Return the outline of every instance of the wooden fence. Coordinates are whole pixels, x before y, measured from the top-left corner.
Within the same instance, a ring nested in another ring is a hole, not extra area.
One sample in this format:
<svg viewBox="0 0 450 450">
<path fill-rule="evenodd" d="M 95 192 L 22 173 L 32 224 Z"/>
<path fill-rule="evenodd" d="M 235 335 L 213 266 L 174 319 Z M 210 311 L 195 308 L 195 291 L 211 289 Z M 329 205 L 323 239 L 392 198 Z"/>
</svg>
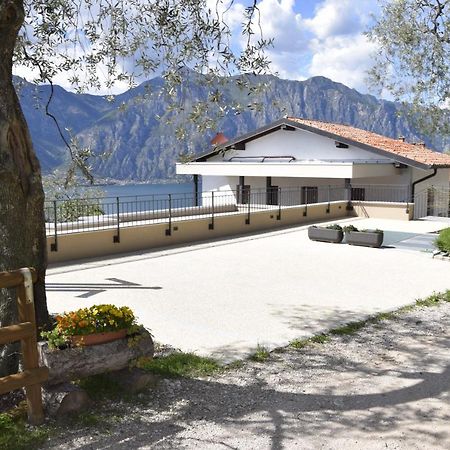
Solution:
<svg viewBox="0 0 450 450">
<path fill-rule="evenodd" d="M 15 374 L 0 378 L 0 395 L 25 387 L 28 409 L 28 421 L 34 425 L 41 424 L 44 419 L 41 390 L 41 383 L 48 379 L 48 368 L 39 366 L 39 362 L 37 346 L 37 335 L 33 291 L 33 283 L 37 280 L 36 272 L 32 269 L 20 269 L 12 272 L 0 272 L 0 288 L 16 288 L 19 318 L 20 323 L 0 328 L 0 345 L 21 341 L 23 365 L 23 371 Z"/>
</svg>

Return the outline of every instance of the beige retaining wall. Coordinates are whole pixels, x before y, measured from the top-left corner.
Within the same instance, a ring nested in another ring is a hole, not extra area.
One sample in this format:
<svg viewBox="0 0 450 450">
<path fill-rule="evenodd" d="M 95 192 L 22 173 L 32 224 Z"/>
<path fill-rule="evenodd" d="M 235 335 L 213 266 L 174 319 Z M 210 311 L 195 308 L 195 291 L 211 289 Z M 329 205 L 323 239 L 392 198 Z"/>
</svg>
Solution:
<svg viewBox="0 0 450 450">
<path fill-rule="evenodd" d="M 373 202 L 353 201 L 352 203 L 354 210 L 354 215 L 359 217 L 370 218 L 390 219 L 399 220 L 404 220 L 408 221 L 413 219 L 414 215 L 414 204 L 382 202 Z"/>
<path fill-rule="evenodd" d="M 210 230 L 211 217 L 182 220 L 174 218 L 172 222 L 172 234 L 167 236 L 165 231 L 169 228 L 167 223 L 150 224 L 146 225 L 121 227 L 120 232 L 120 243 L 114 243 L 113 239 L 116 234 L 116 228 L 96 231 L 87 231 L 76 233 L 58 235 L 58 251 L 51 251 L 51 244 L 55 242 L 53 236 L 48 236 L 47 241 L 49 262 L 52 263 L 117 254 L 211 239 L 219 237 L 235 235 L 299 224 L 330 220 L 349 216 L 374 217 L 407 220 L 412 218 L 412 205 L 409 213 L 406 213 L 406 204 L 397 203 L 393 204 L 388 203 L 362 202 L 354 203 L 354 211 L 346 211 L 347 202 L 339 201 L 330 203 L 330 212 L 326 213 L 327 203 L 308 205 L 306 217 L 304 216 L 305 206 L 298 206 L 283 208 L 281 212 L 281 220 L 277 220 L 278 210 L 258 211 L 251 211 L 250 224 L 246 225 L 247 213 L 241 213 L 215 216 L 214 229 Z"/>
</svg>

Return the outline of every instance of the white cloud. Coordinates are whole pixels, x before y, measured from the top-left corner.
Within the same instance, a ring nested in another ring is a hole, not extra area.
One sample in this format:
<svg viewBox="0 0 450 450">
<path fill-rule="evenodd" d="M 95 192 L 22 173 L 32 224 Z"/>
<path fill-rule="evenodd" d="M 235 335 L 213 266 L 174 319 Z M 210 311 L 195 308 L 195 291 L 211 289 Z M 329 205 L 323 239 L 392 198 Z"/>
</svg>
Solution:
<svg viewBox="0 0 450 450">
<path fill-rule="evenodd" d="M 355 36 L 343 36 L 329 37 L 324 40 L 314 40 L 312 44 L 313 57 L 309 69 L 309 75 L 314 76 L 319 75 L 327 77 L 333 80 L 362 91 L 367 91 L 366 81 L 367 73 L 371 66 L 372 62 L 372 54 L 375 50 L 375 44 L 368 41 L 366 37 L 360 34 Z"/>
<path fill-rule="evenodd" d="M 286 51 L 303 51 L 305 42 L 303 19 L 301 15 L 294 12 L 295 0 L 262 0 L 258 5 L 260 13 L 260 22 L 263 32 L 264 38 L 272 38 L 276 39 L 276 49 L 281 52 Z"/>
<path fill-rule="evenodd" d="M 304 20 L 301 15 L 294 11 L 295 4 L 295 0 L 263 0 L 258 3 L 258 10 L 255 14 L 254 23 L 254 41 L 260 38 L 259 24 L 262 30 L 262 37 L 265 39 L 274 39 L 274 47 L 267 49 L 266 53 L 271 63 L 271 70 L 278 73 L 281 78 L 297 79 L 306 78 L 300 74 L 304 72 L 305 64 L 304 58 L 308 55 L 308 38 L 305 32 Z M 242 35 L 239 39 L 240 47 L 244 47 L 246 43 Z M 239 20 L 243 20 L 242 12 Z"/>
<path fill-rule="evenodd" d="M 129 83 L 125 81 L 117 81 L 111 89 L 104 84 L 100 85 L 100 89 L 90 88 L 88 93 L 95 95 L 114 95 L 122 93 L 130 88 Z M 31 82 L 39 78 L 39 72 L 37 68 L 31 68 L 21 65 L 16 65 L 13 69 L 13 74 L 23 78 L 28 81 Z M 52 79 L 53 85 L 58 85 L 69 91 L 74 91 L 76 90 L 72 83 L 70 83 L 69 78 L 75 73 L 71 72 L 66 72 L 62 71 L 57 73 Z M 98 75 L 100 80 L 106 80 L 106 65 L 99 65 L 97 68 Z M 82 69 L 78 70 L 82 75 Z M 81 77 L 81 81 L 83 81 L 82 76 Z"/>
<path fill-rule="evenodd" d="M 295 0 L 262 0 L 258 2 L 259 18 L 264 38 L 274 38 L 274 48 L 268 50 L 268 56 L 272 63 L 272 70 L 276 72 L 283 78 L 301 80 L 311 76 L 322 75 L 362 91 L 368 91 L 365 82 L 366 72 L 371 66 L 371 53 L 374 49 L 374 44 L 370 43 L 363 35 L 372 19 L 371 12 L 377 13 L 377 0 L 318 0 L 316 9 L 312 17 L 306 19 L 296 12 Z M 218 3 L 214 0 L 207 0 L 207 6 L 215 13 L 217 6 L 219 14 L 228 25 L 232 33 L 233 48 L 242 48 L 246 43 L 241 33 L 246 3 L 242 0 L 236 1 L 232 3 L 228 0 Z M 104 88 L 100 93 L 117 93 L 127 89 L 128 85 L 124 83 L 111 89 Z M 70 88 L 66 74 L 59 74 L 54 81 L 66 88 Z M 33 78 L 28 69 L 15 68 L 16 73 L 28 79 Z M 255 29 L 255 39 L 259 39 L 259 30 Z M 100 68 L 100 73 L 107 71 Z"/>
<path fill-rule="evenodd" d="M 321 75 L 342 83 L 364 92 L 368 90 L 366 82 L 367 72 L 372 64 L 372 55 L 376 48 L 374 44 L 367 39 L 363 33 L 369 26 L 372 20 L 372 16 L 377 10 L 377 0 L 361 0 L 357 2 L 350 0 L 324 0 L 318 7 L 314 16 L 310 19 L 305 20 L 306 27 L 314 34 L 314 38 L 310 40 L 311 63 L 308 69 L 309 76 Z"/>
<path fill-rule="evenodd" d="M 267 52 L 269 58 L 272 62 L 271 68 L 283 78 L 301 80 L 311 76 L 322 75 L 363 91 L 367 91 L 365 80 L 367 71 L 371 65 L 371 54 L 375 47 L 362 34 L 368 27 L 372 19 L 371 13 L 376 12 L 377 0 L 324 0 L 319 2 L 312 17 L 306 19 L 295 11 L 295 0 L 263 0 L 258 3 L 264 38 L 274 38 L 274 48 Z"/>
<path fill-rule="evenodd" d="M 314 18 L 305 20 L 306 26 L 320 39 L 324 39 L 332 36 L 353 34 L 360 30 L 362 18 L 355 1 L 345 0 L 327 0 L 317 9 Z"/>
</svg>

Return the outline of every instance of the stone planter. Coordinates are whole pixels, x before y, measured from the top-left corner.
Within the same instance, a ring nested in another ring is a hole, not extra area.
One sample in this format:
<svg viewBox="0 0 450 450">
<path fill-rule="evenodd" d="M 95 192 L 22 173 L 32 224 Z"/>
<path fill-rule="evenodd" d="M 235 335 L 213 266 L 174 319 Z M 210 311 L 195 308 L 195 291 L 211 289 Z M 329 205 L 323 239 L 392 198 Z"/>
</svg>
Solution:
<svg viewBox="0 0 450 450">
<path fill-rule="evenodd" d="M 382 232 L 368 231 L 349 231 L 345 233 L 345 239 L 347 244 L 352 245 L 363 246 L 377 248 L 381 247 L 383 241 L 384 235 Z"/>
<path fill-rule="evenodd" d="M 336 243 L 340 243 L 343 238 L 343 231 L 339 230 L 331 229 L 323 227 L 312 226 L 308 228 L 308 236 L 310 240 L 325 242 Z"/>
<path fill-rule="evenodd" d="M 40 366 L 46 366 L 49 370 L 49 374 L 48 385 L 54 385 L 102 373 L 120 370 L 129 367 L 130 362 L 140 357 L 153 357 L 154 351 L 154 344 L 151 334 L 147 331 L 143 331 L 132 338 L 124 338 L 101 344 L 89 346 L 79 346 L 62 349 L 49 349 L 46 341 L 38 343 L 39 358 Z"/>
</svg>

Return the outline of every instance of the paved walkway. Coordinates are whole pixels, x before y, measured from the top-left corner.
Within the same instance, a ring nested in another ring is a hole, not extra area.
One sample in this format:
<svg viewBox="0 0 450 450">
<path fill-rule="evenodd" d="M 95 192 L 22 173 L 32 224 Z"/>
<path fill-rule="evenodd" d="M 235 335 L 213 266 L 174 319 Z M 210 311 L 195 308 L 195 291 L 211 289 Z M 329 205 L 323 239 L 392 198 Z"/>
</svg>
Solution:
<svg viewBox="0 0 450 450">
<path fill-rule="evenodd" d="M 450 289 L 450 263 L 431 259 L 431 254 L 418 245 L 403 244 L 413 239 L 421 239 L 421 235 L 438 230 L 447 225 L 439 222 L 406 222 L 363 219 L 344 221 L 362 228 L 381 228 L 386 230 L 387 248 L 377 249 L 313 242 L 307 239 L 307 227 L 302 227 L 154 252 L 145 252 L 129 256 L 50 268 L 47 277 L 49 308 L 54 313 L 100 303 L 111 303 L 130 306 L 144 325 L 152 331 L 156 340 L 184 350 L 217 357 L 227 361 L 250 354 L 259 344 L 270 348 L 285 345 L 294 338 L 310 335 L 346 322 L 359 319 L 380 311 L 391 310 L 437 291 Z"/>
</svg>

